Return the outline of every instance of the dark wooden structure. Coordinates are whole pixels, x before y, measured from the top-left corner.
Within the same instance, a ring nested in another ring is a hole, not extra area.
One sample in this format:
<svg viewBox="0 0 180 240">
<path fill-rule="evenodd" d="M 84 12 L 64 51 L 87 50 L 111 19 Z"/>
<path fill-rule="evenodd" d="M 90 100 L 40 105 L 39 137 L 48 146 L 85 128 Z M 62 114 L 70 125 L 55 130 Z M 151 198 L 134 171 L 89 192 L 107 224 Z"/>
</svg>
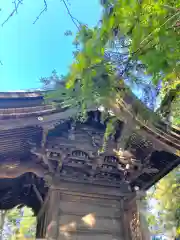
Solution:
<svg viewBox="0 0 180 240">
<path fill-rule="evenodd" d="M 180 163 L 179 153 L 180 147 L 179 129 L 166 128 L 166 132 L 161 124 L 152 128 L 145 125 L 140 128 L 129 118 L 126 123 L 122 121 L 117 122 L 115 133 L 110 136 L 104 147 L 104 151 L 100 153 L 103 143 L 103 139 L 106 123 L 101 118 L 101 111 L 95 108 L 89 111 L 87 120 L 83 123 L 73 120 L 77 110 L 68 108 L 56 108 L 51 105 L 45 105 L 42 92 L 20 92 L 18 93 L 0 93 L 0 209 L 9 209 L 19 204 L 26 205 L 32 208 L 38 217 L 37 238 L 56 239 L 65 239 L 70 237 L 74 239 L 115 239 L 124 240 L 145 239 L 141 230 L 136 203 L 137 194 L 146 190 Z"/>
</svg>

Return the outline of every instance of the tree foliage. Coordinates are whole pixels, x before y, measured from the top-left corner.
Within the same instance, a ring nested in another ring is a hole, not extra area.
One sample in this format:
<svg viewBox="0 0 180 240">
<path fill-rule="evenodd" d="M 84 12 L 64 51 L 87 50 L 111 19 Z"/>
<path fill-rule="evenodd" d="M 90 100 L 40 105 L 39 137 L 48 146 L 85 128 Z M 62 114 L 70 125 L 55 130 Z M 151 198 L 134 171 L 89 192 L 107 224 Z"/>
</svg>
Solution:
<svg viewBox="0 0 180 240">
<path fill-rule="evenodd" d="M 4 218 L 4 220 L 1 225 L 1 232 L 2 238 L 3 240 L 8 239 L 14 240 L 21 239 L 34 239 L 36 231 L 36 217 L 33 216 L 32 210 L 26 207 L 21 208 L 17 207 L 14 208 L 10 210 L 6 210 L 1 211 L 1 217 L 3 214 Z"/>
<path fill-rule="evenodd" d="M 138 80 L 147 84 L 144 88 L 146 92 L 149 92 L 148 86 L 146 78 L 150 78 L 155 87 L 158 86 L 160 81 L 162 86 L 161 94 L 164 98 L 173 89 L 179 89 L 180 81 L 180 74 L 179 76 L 180 64 L 179 60 L 180 52 L 180 30 L 179 25 L 180 9 L 179 11 L 180 4 L 179 0 L 172 1 L 166 0 L 157 1 L 153 0 L 147 1 L 136 1 L 132 0 L 126 1 L 116 0 L 104 0 L 102 2 L 104 9 L 100 25 L 90 30 L 86 25 L 81 25 L 80 29 L 75 38 L 74 42 L 78 46 L 78 50 L 75 55 L 74 61 L 70 67 L 70 70 L 65 79 L 67 93 L 79 104 L 86 110 L 89 104 L 99 105 L 103 105 L 108 108 L 108 98 L 115 101 L 118 96 L 121 100 L 126 93 L 130 94 L 131 90 L 131 86 L 127 87 L 126 77 L 137 82 L 137 70 L 138 66 L 143 71 L 143 75 Z M 116 49 L 119 42 L 121 50 L 120 54 L 125 55 L 125 60 L 121 61 L 123 67 L 119 70 L 120 65 L 115 64 L 112 60 L 105 57 L 108 49 Z M 159 114 L 163 108 L 163 112 L 168 112 L 171 107 L 172 98 L 167 98 L 170 101 L 168 110 L 160 106 Z M 179 102 L 179 92 L 175 90 L 173 102 Z M 63 91 L 56 86 L 56 90 L 60 90 L 59 97 Z M 135 70 L 131 66 L 136 66 Z M 121 88 L 121 92 L 116 90 Z"/>
<path fill-rule="evenodd" d="M 157 232 L 161 233 L 166 232 L 171 232 L 174 227 L 175 227 L 177 231 L 177 235 L 179 235 L 180 237 L 180 167 L 178 167 L 175 169 L 157 183 L 153 191 L 147 195 L 147 200 L 155 202 L 154 206 L 155 208 L 155 212 L 154 214 L 150 213 L 148 215 L 148 221 L 150 226 L 158 226 L 158 228 Z"/>
<path fill-rule="evenodd" d="M 0 240 L 3 240 L 3 230 L 5 222 L 6 212 L 5 210 L 1 210 L 0 213 Z"/>
</svg>

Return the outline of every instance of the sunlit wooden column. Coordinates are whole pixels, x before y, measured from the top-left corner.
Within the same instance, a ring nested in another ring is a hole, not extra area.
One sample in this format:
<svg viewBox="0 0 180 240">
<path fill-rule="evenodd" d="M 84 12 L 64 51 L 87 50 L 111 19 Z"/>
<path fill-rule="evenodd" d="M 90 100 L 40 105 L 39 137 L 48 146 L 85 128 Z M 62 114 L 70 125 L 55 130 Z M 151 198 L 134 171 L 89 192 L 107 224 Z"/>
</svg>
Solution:
<svg viewBox="0 0 180 240">
<path fill-rule="evenodd" d="M 118 190 L 114 189 L 114 196 L 109 193 L 113 193 L 112 189 L 107 189 L 107 188 L 98 186 L 96 187 L 90 185 L 74 183 L 62 182 L 58 183 L 51 192 L 49 197 L 48 204 L 45 208 L 46 220 L 45 219 L 46 237 L 47 240 L 57 240 L 59 239 L 64 240 L 68 239 L 77 240 L 93 240 L 97 239 L 102 240 L 130 240 L 127 238 L 125 238 L 124 230 L 127 226 L 124 226 L 122 221 L 123 217 L 124 209 L 122 208 L 122 204 L 120 200 L 122 198 L 119 193 L 119 196 L 115 196 L 116 191 Z"/>
<path fill-rule="evenodd" d="M 121 202 L 122 216 L 121 223 L 122 221 L 123 233 L 124 240 L 131 240 L 130 226 L 129 221 L 130 220 L 129 217 L 128 211 L 130 210 L 126 208 L 126 203 L 127 203 L 125 199 L 122 199 Z"/>
<path fill-rule="evenodd" d="M 150 239 L 148 225 L 146 225 L 146 220 L 143 214 L 144 214 L 144 209 L 142 203 L 142 197 L 146 196 L 145 195 L 145 193 L 143 191 L 137 190 L 136 193 L 133 198 L 128 201 L 125 202 L 124 207 L 124 218 L 126 226 L 126 228 L 128 232 L 127 240 L 146 240 Z"/>
<path fill-rule="evenodd" d="M 55 240 L 59 239 L 59 231 L 60 213 L 60 207 L 59 207 L 61 199 L 61 191 L 58 190 L 60 189 L 52 188 L 51 189 L 49 198 L 49 202 L 48 205 L 46 209 L 48 221 L 48 224 L 46 230 L 46 239 L 49 240 Z"/>
</svg>

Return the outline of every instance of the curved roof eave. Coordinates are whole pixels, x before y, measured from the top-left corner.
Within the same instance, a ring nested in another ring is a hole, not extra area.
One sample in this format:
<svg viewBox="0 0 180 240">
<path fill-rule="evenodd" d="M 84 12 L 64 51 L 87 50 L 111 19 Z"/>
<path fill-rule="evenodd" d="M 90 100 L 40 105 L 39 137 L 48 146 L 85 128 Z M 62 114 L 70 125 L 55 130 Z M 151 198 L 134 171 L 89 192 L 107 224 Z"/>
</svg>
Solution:
<svg viewBox="0 0 180 240">
<path fill-rule="evenodd" d="M 0 92 L 0 99 L 15 98 L 26 98 L 26 97 L 28 98 L 33 97 L 31 98 L 36 97 L 40 97 L 44 95 L 42 94 L 46 92 L 42 90 L 37 90 L 35 91 L 18 91 L 14 92 L 16 91 L 12 92 L 14 91 L 6 92 Z"/>
</svg>

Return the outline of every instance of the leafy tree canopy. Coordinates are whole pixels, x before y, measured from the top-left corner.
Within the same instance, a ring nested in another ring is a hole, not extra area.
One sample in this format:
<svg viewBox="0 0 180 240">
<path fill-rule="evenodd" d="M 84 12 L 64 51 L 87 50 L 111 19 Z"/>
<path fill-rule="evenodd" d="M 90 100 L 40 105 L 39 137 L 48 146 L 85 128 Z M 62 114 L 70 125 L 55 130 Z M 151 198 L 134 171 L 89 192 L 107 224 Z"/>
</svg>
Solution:
<svg viewBox="0 0 180 240">
<path fill-rule="evenodd" d="M 154 204 L 155 209 L 155 213 L 157 213 L 157 216 L 154 215 L 156 214 L 148 213 L 148 221 L 150 226 L 158 226 L 158 229 L 159 233 L 167 232 L 169 231 L 171 232 L 174 227 L 175 227 L 177 231 L 177 235 L 180 236 L 180 174 L 179 176 L 180 171 L 180 166 L 175 169 L 157 183 L 155 187 L 153 192 L 149 193 L 147 196 L 147 200 L 151 202 L 151 199 L 156 200 L 157 204 Z"/>
<path fill-rule="evenodd" d="M 35 238 L 36 228 L 36 218 L 33 214 L 32 210 L 26 207 L 21 208 L 17 207 L 14 208 L 10 210 L 5 210 L 0 212 L 0 216 L 1 216 L 3 212 L 4 216 L 3 221 L 1 225 L 1 230 L 0 239 L 9 239 L 13 240 L 20 239 L 33 239 Z"/>
<path fill-rule="evenodd" d="M 168 112 L 174 102 L 179 102 L 179 98 L 180 74 L 179 75 L 180 65 L 179 59 L 180 53 L 180 4 L 179 0 L 162 0 L 158 1 L 154 0 L 147 1 L 121 0 L 104 0 L 102 2 L 104 9 L 100 26 L 90 29 L 84 25 L 80 25 L 80 30 L 76 36 L 74 43 L 77 47 L 74 61 L 70 68 L 69 74 L 65 78 L 67 93 L 71 96 L 76 99 L 76 103 L 80 104 L 85 111 L 90 103 L 99 105 L 103 105 L 108 108 L 108 100 L 110 99 L 115 102 L 117 98 L 122 99 L 125 94 L 131 94 L 131 89 L 125 85 L 125 79 L 131 76 L 131 79 L 137 80 L 136 75 L 137 69 L 133 69 L 129 66 L 134 62 L 138 63 L 143 70 L 143 80 L 150 75 L 152 83 L 157 86 L 161 80 L 161 96 L 169 102 L 168 109 L 163 107 L 168 105 L 162 102 L 159 111 Z M 111 48 L 116 48 L 117 42 L 122 40 L 121 47 L 122 47 L 121 54 L 126 50 L 126 59 L 123 63 L 123 69 L 118 72 L 118 66 L 114 64 L 111 60 L 105 58 L 107 50 Z M 58 97 L 60 97 L 62 90 L 62 85 Z M 56 86 L 57 91 L 60 89 Z M 172 90 L 176 91 L 170 92 Z"/>
</svg>

